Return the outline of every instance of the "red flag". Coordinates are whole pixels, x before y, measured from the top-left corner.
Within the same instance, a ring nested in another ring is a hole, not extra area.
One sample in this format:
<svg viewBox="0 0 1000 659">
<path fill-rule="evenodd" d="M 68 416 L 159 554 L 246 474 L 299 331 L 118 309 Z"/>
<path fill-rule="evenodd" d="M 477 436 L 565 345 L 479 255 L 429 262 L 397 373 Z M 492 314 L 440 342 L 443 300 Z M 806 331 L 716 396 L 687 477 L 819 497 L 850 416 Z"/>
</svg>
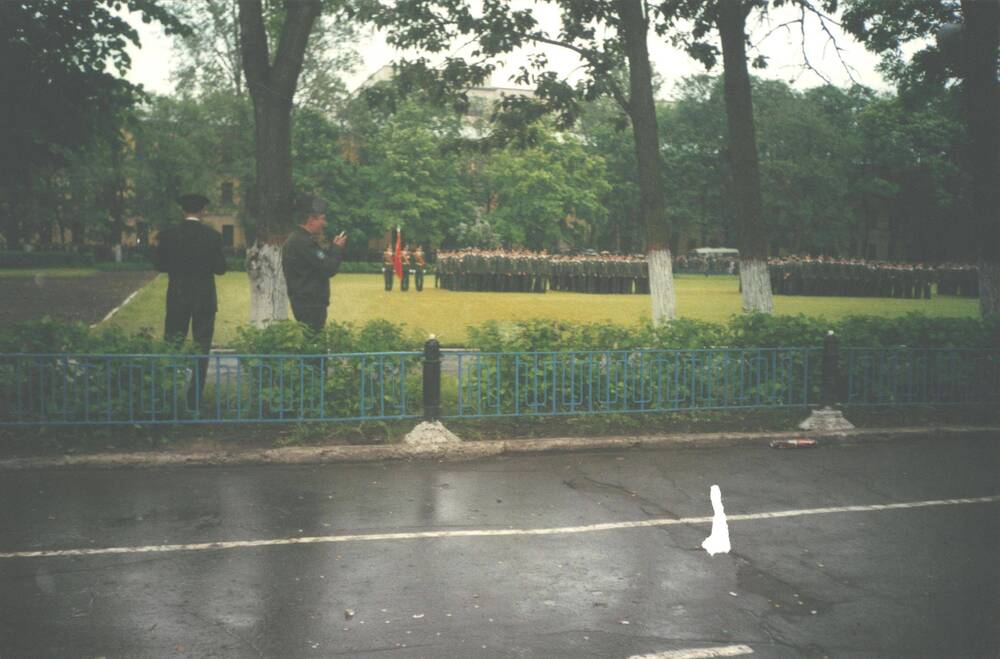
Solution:
<svg viewBox="0 0 1000 659">
<path fill-rule="evenodd" d="M 401 280 L 403 276 L 403 270 L 401 254 L 401 230 L 397 225 L 397 236 L 394 254 L 393 257 L 393 265 L 396 276 Z"/>
</svg>

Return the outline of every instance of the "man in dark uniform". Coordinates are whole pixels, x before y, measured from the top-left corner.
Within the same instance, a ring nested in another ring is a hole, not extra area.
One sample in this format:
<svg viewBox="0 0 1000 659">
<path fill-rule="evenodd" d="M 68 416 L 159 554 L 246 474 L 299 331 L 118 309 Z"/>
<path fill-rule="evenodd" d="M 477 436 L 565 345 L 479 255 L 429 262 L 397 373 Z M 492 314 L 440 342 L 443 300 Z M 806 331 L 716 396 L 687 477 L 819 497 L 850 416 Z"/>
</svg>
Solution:
<svg viewBox="0 0 1000 659">
<path fill-rule="evenodd" d="M 348 238 L 343 231 L 332 240 L 332 248 L 328 251 L 323 249 L 318 242 L 326 226 L 325 211 L 327 202 L 317 197 L 308 196 L 300 199 L 296 206 L 296 214 L 301 223 L 287 238 L 282 248 L 282 266 L 286 281 L 288 293 L 295 319 L 307 325 L 315 331 L 321 331 L 325 325 L 330 294 L 329 279 L 337 273 L 343 254 L 343 248 Z"/>
<path fill-rule="evenodd" d="M 186 194 L 178 200 L 185 214 L 184 222 L 173 224 L 159 233 L 154 260 L 157 271 L 168 273 L 169 282 L 166 299 L 165 339 L 177 345 L 183 344 L 190 326 L 193 339 L 206 356 L 211 348 L 217 304 L 217 295 L 214 276 L 226 273 L 226 263 L 222 248 L 222 238 L 219 232 L 201 223 L 209 200 L 202 195 Z M 208 357 L 198 359 L 198 369 L 187 391 L 187 402 L 190 409 L 197 408 L 205 383 L 208 366 Z"/>
</svg>

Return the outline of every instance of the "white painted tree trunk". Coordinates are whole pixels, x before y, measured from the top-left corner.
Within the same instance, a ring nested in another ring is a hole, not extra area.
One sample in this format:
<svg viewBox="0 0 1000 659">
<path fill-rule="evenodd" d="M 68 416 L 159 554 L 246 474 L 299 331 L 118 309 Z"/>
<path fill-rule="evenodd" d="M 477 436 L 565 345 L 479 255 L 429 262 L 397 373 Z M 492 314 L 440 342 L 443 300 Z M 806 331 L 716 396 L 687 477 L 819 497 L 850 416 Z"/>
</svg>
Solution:
<svg viewBox="0 0 1000 659">
<path fill-rule="evenodd" d="M 247 252 L 246 262 L 248 279 L 250 284 L 250 322 L 257 327 L 263 327 L 274 321 L 288 319 L 288 301 L 286 284 L 281 265 L 281 247 L 277 245 L 255 243 Z"/>
<path fill-rule="evenodd" d="M 977 265 L 980 294 L 980 311 L 983 319 L 995 314 L 1000 314 L 1000 262 L 980 258 Z"/>
<path fill-rule="evenodd" d="M 768 314 L 773 314 L 773 303 L 771 283 L 766 260 L 756 259 L 740 259 L 740 277 L 743 312 L 756 312 Z"/>
<path fill-rule="evenodd" d="M 669 248 L 650 250 L 647 254 L 647 258 L 652 309 L 652 320 L 654 325 L 658 325 L 676 318 L 676 298 L 672 268 L 672 260 Z"/>
</svg>

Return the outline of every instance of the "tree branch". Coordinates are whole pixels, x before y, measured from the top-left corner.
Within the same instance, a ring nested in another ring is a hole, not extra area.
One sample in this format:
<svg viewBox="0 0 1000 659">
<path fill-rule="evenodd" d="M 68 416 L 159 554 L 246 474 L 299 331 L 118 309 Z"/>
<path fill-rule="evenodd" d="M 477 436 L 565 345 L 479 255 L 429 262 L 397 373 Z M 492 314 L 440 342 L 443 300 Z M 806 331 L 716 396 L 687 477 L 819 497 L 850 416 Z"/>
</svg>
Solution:
<svg viewBox="0 0 1000 659">
<path fill-rule="evenodd" d="M 266 84 L 269 76 L 269 57 L 267 41 L 262 15 L 261 0 L 239 0 L 239 23 L 241 48 L 248 85 L 252 88 L 256 85 Z"/>
<path fill-rule="evenodd" d="M 527 35 L 527 39 L 537 42 L 564 48 L 576 53 L 593 68 L 597 68 L 601 65 L 587 50 L 569 43 L 555 40 L 540 34 Z M 604 82 L 613 97 L 620 105 L 625 112 L 631 116 L 631 104 L 621 88 L 613 77 L 608 76 Z"/>
<path fill-rule="evenodd" d="M 285 0 L 285 18 L 272 71 L 271 87 L 290 99 L 294 91 L 303 63 L 305 50 L 316 18 L 320 15 L 322 8 L 320 0 Z"/>
<path fill-rule="evenodd" d="M 821 27 L 828 39 L 826 45 L 833 44 L 838 58 L 846 74 L 853 84 L 858 84 L 857 79 L 855 77 L 856 70 L 847 63 L 843 56 L 844 49 L 840 47 L 835 36 L 829 28 L 828 23 L 840 26 L 838 22 L 813 6 L 811 0 L 798 0 L 802 10 L 801 16 L 804 23 L 806 12 L 813 14 L 818 18 Z"/>
</svg>

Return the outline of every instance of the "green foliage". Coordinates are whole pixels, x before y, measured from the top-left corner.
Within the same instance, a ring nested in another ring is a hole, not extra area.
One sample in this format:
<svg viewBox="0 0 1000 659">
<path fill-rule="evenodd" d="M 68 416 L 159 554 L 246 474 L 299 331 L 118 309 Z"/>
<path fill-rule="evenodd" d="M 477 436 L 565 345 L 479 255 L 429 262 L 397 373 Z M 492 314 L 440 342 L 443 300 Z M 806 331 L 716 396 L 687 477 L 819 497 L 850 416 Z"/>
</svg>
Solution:
<svg viewBox="0 0 1000 659">
<path fill-rule="evenodd" d="M 442 244 L 450 228 L 473 215 L 474 206 L 461 157 L 454 153 L 442 153 L 442 145 L 459 137 L 461 126 L 459 117 L 408 101 L 371 136 L 367 146 L 368 198 L 364 210 L 372 219 L 375 228 L 385 231 L 397 225 L 402 225 L 404 239 L 435 246 Z"/>
<path fill-rule="evenodd" d="M 141 89 L 124 78 L 132 62 L 126 48 L 139 45 L 138 33 L 118 10 L 127 9 L 141 14 L 145 22 L 159 21 L 170 34 L 183 29 L 174 17 L 154 0 L 104 0 L 97 2 L 73 2 L 66 0 L 32 0 L 0 2 L 0 79 L 4 80 L 3 120 L 0 124 L 0 143 L 4 144 L 2 169 L 5 174 L 0 181 L 0 210 L 9 247 L 17 247 L 32 228 L 21 219 L 34 217 L 34 207 L 41 199 L 38 177 L 63 168 L 75 155 L 104 141 L 115 142 L 123 125 L 124 112 L 142 95 Z"/>
<path fill-rule="evenodd" d="M 328 321 L 322 332 L 314 332 L 304 325 L 293 321 L 285 321 L 273 323 L 264 328 L 249 326 L 239 327 L 234 347 L 240 354 L 312 354 L 366 352 L 389 352 L 421 349 L 422 344 L 420 340 L 406 334 L 402 324 L 394 324 L 384 320 L 372 320 L 359 328 L 350 323 L 340 323 Z"/>
<path fill-rule="evenodd" d="M 72 353 L 105 354 L 193 354 L 194 348 L 189 344 L 178 348 L 156 336 L 146 329 L 133 333 L 128 333 L 118 327 L 106 326 L 98 329 L 90 328 L 85 323 L 70 323 L 54 320 L 47 316 L 39 320 L 12 324 L 0 329 L 0 353 Z"/>
<path fill-rule="evenodd" d="M 645 348 L 670 350 L 720 348 L 821 347 L 827 331 L 834 331 L 843 347 L 990 348 L 1000 345 L 1000 319 L 982 320 L 971 318 L 941 318 L 912 313 L 901 317 L 849 316 L 833 321 L 799 315 L 740 314 L 732 316 L 726 324 L 680 318 L 658 326 L 647 324 L 632 328 L 608 323 L 583 324 L 538 320 L 507 322 L 492 321 L 468 329 L 469 346 L 488 352 L 545 351 L 571 350 L 586 351 Z"/>
<path fill-rule="evenodd" d="M 491 153 L 483 173 L 484 185 L 493 195 L 493 210 L 485 216 L 505 244 L 526 246 L 531 249 L 556 251 L 564 244 L 588 245 L 593 243 L 592 235 L 582 232 L 580 227 L 589 227 L 593 233 L 600 230 L 608 214 L 601 201 L 611 190 L 606 180 L 604 159 L 599 155 L 586 150 L 578 140 L 570 136 L 560 139 L 550 130 L 540 128 L 534 144 L 527 148 L 508 147 Z"/>
</svg>

